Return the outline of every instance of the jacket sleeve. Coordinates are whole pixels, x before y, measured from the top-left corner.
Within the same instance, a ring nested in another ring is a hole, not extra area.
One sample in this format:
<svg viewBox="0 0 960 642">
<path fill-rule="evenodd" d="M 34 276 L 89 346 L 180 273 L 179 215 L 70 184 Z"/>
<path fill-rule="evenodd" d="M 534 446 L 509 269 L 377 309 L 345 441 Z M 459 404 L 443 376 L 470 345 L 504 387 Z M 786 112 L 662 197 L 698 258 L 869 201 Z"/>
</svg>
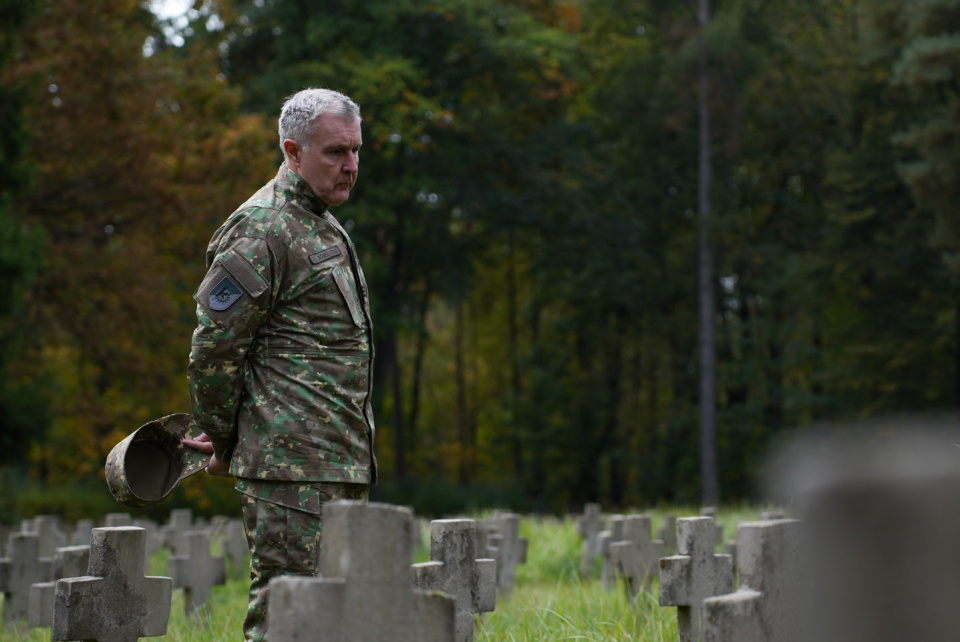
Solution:
<svg viewBox="0 0 960 642">
<path fill-rule="evenodd" d="M 276 260 L 265 240 L 242 237 L 221 245 L 210 264 L 207 274 L 194 294 L 198 324 L 193 336 L 188 371 L 193 416 L 199 427 L 210 436 L 218 459 L 229 462 L 237 439 L 237 418 L 242 398 L 246 373 L 246 355 L 253 344 L 259 329 L 268 316 L 276 279 Z"/>
</svg>

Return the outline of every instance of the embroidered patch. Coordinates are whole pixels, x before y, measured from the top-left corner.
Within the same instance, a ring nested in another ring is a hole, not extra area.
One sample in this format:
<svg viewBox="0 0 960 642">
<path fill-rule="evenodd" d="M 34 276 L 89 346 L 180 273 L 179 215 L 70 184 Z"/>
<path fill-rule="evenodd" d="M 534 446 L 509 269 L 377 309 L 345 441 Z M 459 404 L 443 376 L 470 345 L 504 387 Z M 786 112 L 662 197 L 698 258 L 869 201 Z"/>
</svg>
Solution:
<svg viewBox="0 0 960 642">
<path fill-rule="evenodd" d="M 242 291 L 229 277 L 225 276 L 210 292 L 209 297 L 209 304 L 212 309 L 218 311 L 226 310 L 242 297 Z"/>
<path fill-rule="evenodd" d="M 342 252 L 339 246 L 334 246 L 323 251 L 309 256 L 310 262 L 315 265 L 340 255 Z"/>
</svg>

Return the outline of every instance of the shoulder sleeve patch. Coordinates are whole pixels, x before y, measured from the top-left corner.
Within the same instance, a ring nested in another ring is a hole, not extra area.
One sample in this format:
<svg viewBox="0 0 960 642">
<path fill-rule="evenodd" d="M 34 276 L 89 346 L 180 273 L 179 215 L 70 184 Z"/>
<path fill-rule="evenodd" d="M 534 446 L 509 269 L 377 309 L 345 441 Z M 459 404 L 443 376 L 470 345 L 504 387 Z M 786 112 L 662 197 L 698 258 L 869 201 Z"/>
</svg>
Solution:
<svg viewBox="0 0 960 642">
<path fill-rule="evenodd" d="M 210 291 L 208 297 L 208 304 L 212 310 L 221 311 L 227 310 L 238 300 L 242 297 L 243 293 L 237 285 L 229 276 L 224 276 Z"/>
<path fill-rule="evenodd" d="M 246 259 L 236 252 L 229 252 L 222 261 L 222 264 L 235 281 L 248 293 L 254 298 L 257 298 L 267 290 L 268 286 L 266 281 L 254 268 Z"/>
</svg>

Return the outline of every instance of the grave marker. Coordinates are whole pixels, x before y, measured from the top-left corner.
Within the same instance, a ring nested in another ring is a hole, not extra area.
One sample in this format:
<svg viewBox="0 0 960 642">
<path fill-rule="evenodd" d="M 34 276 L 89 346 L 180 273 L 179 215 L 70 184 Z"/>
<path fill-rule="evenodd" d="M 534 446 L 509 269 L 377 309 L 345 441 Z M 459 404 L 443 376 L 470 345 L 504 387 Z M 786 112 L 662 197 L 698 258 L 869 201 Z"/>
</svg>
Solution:
<svg viewBox="0 0 960 642">
<path fill-rule="evenodd" d="M 653 580 L 659 573 L 659 560 L 663 555 L 663 541 L 651 539 L 652 525 L 650 515 L 630 515 L 625 518 L 623 541 L 611 544 L 611 555 L 618 575 L 625 579 L 626 587 L 631 597 L 636 597 L 641 589 L 649 591 Z"/>
<path fill-rule="evenodd" d="M 90 519 L 81 519 L 76 522 L 70 540 L 71 546 L 88 546 L 91 538 L 92 530 L 95 525 L 94 520 Z"/>
<path fill-rule="evenodd" d="M 703 507 L 700 512 L 700 515 L 713 518 L 715 522 L 716 535 L 715 536 L 715 547 L 721 545 L 724 540 L 724 531 L 722 523 L 719 520 L 717 514 L 717 509 L 714 507 Z"/>
<path fill-rule="evenodd" d="M 169 516 L 168 524 L 161 528 L 161 537 L 162 545 L 171 550 L 171 555 L 183 555 L 188 554 L 186 539 L 186 533 L 193 530 L 194 531 L 192 509 L 172 509 Z"/>
<path fill-rule="evenodd" d="M 494 559 L 478 558 L 475 545 L 477 522 L 468 518 L 431 521 L 431 561 L 413 565 L 414 587 L 428 591 L 440 591 L 456 599 L 456 642 L 470 642 L 473 638 L 474 623 L 476 614 L 493 611 L 496 604 L 496 563 Z"/>
<path fill-rule="evenodd" d="M 215 557 L 210 554 L 210 533 L 205 530 L 186 532 L 185 541 L 186 554 L 171 556 L 168 561 L 174 588 L 184 588 L 184 609 L 187 616 L 191 615 L 204 606 L 213 585 L 222 585 L 225 581 L 224 557 L 220 556 Z"/>
<path fill-rule="evenodd" d="M 90 559 L 86 576 L 57 580 L 56 587 L 52 635 L 51 640 L 96 640 L 100 642 L 135 642 L 138 638 L 160 636 L 166 633 L 171 607 L 172 579 L 165 577 L 144 577 L 145 530 L 135 527 L 94 528 L 91 540 Z"/>
<path fill-rule="evenodd" d="M 511 594 L 515 583 L 516 565 L 526 563 L 528 540 L 520 537 L 520 530 L 521 516 L 510 513 L 499 513 L 494 517 L 493 526 L 494 532 L 488 536 L 488 551 L 497 563 L 497 584 L 499 592 L 506 597 Z"/>
<path fill-rule="evenodd" d="M 272 580 L 269 586 L 268 626 L 270 642 L 315 642 L 321 630 L 324 642 L 352 642 L 389 640 L 393 642 L 453 642 L 455 634 L 455 599 L 442 594 L 418 591 L 412 587 L 411 568 L 413 552 L 411 528 L 412 514 L 409 510 L 391 505 L 353 501 L 337 501 L 323 505 L 323 528 L 319 577 L 297 576 L 282 576 Z"/>
<path fill-rule="evenodd" d="M 673 514 L 669 513 L 664 516 L 664 523 L 657 531 L 656 538 L 664 542 L 664 550 L 665 554 L 673 553 L 678 551 L 677 544 L 677 517 Z"/>
<path fill-rule="evenodd" d="M 35 533 L 22 533 L 10 533 L 8 540 L 8 557 L 0 559 L 0 590 L 3 594 L 3 623 L 11 623 L 28 618 L 29 612 L 30 585 L 45 580 L 39 558 L 39 536 Z"/>
<path fill-rule="evenodd" d="M 706 598 L 730 593 L 734 591 L 733 563 L 729 555 L 714 555 L 713 541 L 715 534 L 713 519 L 708 517 L 681 518 L 677 521 L 678 537 L 678 555 L 659 559 L 660 583 L 660 606 L 677 606 L 679 642 L 696 642 L 700 641 L 702 604 Z"/>
<path fill-rule="evenodd" d="M 793 445 L 790 457 L 777 460 L 778 498 L 786 500 L 802 521 L 801 557 L 806 577 L 813 589 L 803 603 L 800 621 L 807 625 L 803 641 L 830 642 L 955 642 L 960 636 L 956 613 L 960 598 L 960 453 L 956 417 L 901 417 L 831 435 L 816 433 Z"/>
<path fill-rule="evenodd" d="M 224 527 L 223 535 L 221 541 L 221 550 L 226 561 L 228 576 L 234 579 L 242 579 L 248 576 L 249 570 L 247 559 L 249 549 L 242 520 L 234 519 L 228 521 Z"/>
<path fill-rule="evenodd" d="M 64 547 L 57 549 L 53 559 L 53 581 L 32 584 L 30 589 L 28 622 L 31 627 L 48 627 L 52 625 L 54 605 L 56 580 L 64 578 L 77 577 L 86 575 L 90 556 L 90 545 Z"/>
<path fill-rule="evenodd" d="M 704 601 L 703 620 L 704 642 L 784 642 L 797 639 L 798 622 L 796 615 L 800 591 L 798 536 L 800 522 L 796 520 L 741 522 L 737 530 L 737 541 L 740 587 L 738 591 L 727 595 L 709 598 Z"/>
<path fill-rule="evenodd" d="M 603 558 L 603 563 L 601 573 L 602 586 L 606 589 L 614 587 L 616 583 L 616 569 L 611 554 L 611 546 L 612 544 L 623 540 L 623 533 L 624 515 L 613 515 L 610 519 L 610 530 L 602 531 L 599 537 L 600 554 Z"/>
<path fill-rule="evenodd" d="M 108 513 L 105 518 L 105 526 L 109 528 L 133 526 L 133 517 L 128 513 Z"/>
<path fill-rule="evenodd" d="M 599 503 L 586 503 L 584 513 L 577 521 L 578 535 L 583 539 L 582 546 L 580 571 L 581 577 L 587 577 L 593 574 L 596 559 L 600 552 L 599 548 L 599 535 L 603 527 L 603 520 L 601 514 L 601 507 Z"/>
</svg>

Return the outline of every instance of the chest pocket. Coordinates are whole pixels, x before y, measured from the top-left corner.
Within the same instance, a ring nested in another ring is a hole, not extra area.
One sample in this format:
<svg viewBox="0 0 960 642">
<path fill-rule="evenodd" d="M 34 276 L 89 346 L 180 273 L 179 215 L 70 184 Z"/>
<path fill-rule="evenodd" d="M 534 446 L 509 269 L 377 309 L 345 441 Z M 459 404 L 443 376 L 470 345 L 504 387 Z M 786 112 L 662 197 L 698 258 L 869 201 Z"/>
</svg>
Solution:
<svg viewBox="0 0 960 642">
<path fill-rule="evenodd" d="M 333 269 L 333 278 L 346 303 L 353 321 L 356 326 L 363 327 L 363 313 L 360 307 L 359 299 L 353 281 L 343 267 L 338 266 Z"/>
</svg>

